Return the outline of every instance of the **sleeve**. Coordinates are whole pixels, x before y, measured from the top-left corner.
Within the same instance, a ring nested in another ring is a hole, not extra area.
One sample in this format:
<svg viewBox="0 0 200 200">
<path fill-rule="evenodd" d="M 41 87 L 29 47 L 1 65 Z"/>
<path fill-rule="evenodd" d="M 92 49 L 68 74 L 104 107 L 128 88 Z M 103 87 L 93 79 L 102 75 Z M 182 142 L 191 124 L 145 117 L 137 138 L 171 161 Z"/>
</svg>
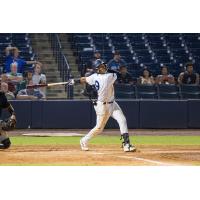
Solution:
<svg viewBox="0 0 200 200">
<path fill-rule="evenodd" d="M 20 59 L 20 64 L 23 66 L 27 64 L 27 62 L 23 59 L 20 58 L 19 61 Z"/>
<path fill-rule="evenodd" d="M 40 80 L 45 83 L 46 83 L 46 75 L 45 74 L 41 74 L 41 79 Z"/>
<path fill-rule="evenodd" d="M 120 72 L 115 70 L 109 69 L 106 71 L 109 73 L 116 73 L 117 75 L 121 73 Z"/>
<path fill-rule="evenodd" d="M 94 76 L 95 74 L 92 75 L 87 77 L 86 78 L 86 82 L 90 85 L 94 85 Z"/>
<path fill-rule="evenodd" d="M 9 72 L 10 72 L 10 65 L 12 62 L 12 57 L 9 55 L 5 57 L 5 64 L 4 69 L 4 73 Z"/>
<path fill-rule="evenodd" d="M 4 92 L 1 92 L 0 96 L 1 95 L 2 106 L 3 108 L 7 108 L 11 105 L 10 104 L 7 99 Z"/>
</svg>

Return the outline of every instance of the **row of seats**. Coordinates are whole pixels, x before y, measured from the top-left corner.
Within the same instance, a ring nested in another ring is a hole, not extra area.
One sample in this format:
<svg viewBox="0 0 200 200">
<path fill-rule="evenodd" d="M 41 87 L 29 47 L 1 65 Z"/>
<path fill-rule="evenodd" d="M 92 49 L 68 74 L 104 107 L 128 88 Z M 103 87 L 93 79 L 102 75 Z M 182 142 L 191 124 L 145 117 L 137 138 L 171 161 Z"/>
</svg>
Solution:
<svg viewBox="0 0 200 200">
<path fill-rule="evenodd" d="M 160 66 L 167 65 L 172 72 L 176 75 L 180 73 L 183 69 L 185 62 L 191 61 L 196 64 L 196 71 L 200 73 L 200 34 L 183 34 L 179 33 L 175 34 L 163 34 L 159 33 L 155 34 L 135 34 L 131 33 L 127 34 L 123 33 L 114 34 L 104 34 L 100 33 L 90 34 L 80 34 L 71 34 L 70 40 L 75 53 L 78 57 L 77 63 L 82 66 L 87 63 L 87 61 L 93 57 L 93 53 L 96 49 L 100 51 L 104 60 L 108 61 L 113 58 L 113 53 L 115 50 L 119 50 L 122 57 L 127 63 L 130 72 L 134 75 L 134 71 L 144 66 L 148 66 L 156 76 L 160 71 Z"/>
<path fill-rule="evenodd" d="M 15 46 L 19 48 L 20 52 L 20 57 L 25 60 L 33 60 L 35 56 L 35 55 L 31 46 L 31 42 L 28 33 L 1 33 L 0 36 L 0 66 L 4 66 L 5 60 L 5 48 L 8 46 Z"/>
<path fill-rule="evenodd" d="M 200 86 L 198 85 L 179 85 L 181 86 L 175 85 L 140 85 L 120 84 L 115 84 L 115 95 L 117 99 L 167 99 L 199 99 L 200 97 Z"/>
</svg>

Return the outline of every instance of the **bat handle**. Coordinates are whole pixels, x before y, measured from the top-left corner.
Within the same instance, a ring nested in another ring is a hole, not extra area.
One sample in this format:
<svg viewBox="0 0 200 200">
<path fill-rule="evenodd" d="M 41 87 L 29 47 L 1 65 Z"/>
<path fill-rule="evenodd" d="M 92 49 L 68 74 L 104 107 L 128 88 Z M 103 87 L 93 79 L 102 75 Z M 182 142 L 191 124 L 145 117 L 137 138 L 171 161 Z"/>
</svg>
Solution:
<svg viewBox="0 0 200 200">
<path fill-rule="evenodd" d="M 25 88 L 29 89 L 33 89 L 37 88 L 44 87 L 48 86 L 48 84 L 37 84 L 33 85 L 27 85 L 27 87 Z"/>
</svg>

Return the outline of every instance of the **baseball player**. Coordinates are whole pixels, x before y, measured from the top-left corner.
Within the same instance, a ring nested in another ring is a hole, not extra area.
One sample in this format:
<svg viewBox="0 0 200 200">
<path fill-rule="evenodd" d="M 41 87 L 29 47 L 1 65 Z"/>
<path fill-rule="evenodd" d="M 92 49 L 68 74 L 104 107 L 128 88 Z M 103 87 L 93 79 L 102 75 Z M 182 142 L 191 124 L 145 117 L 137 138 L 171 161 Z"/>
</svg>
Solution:
<svg viewBox="0 0 200 200">
<path fill-rule="evenodd" d="M 14 129 L 16 124 L 16 118 L 14 110 L 11 104 L 8 102 L 4 92 L 0 91 L 0 114 L 1 116 L 2 109 L 7 109 L 7 110 L 10 114 L 11 115 L 9 119 L 4 121 L 5 120 L 0 120 L 0 149 L 6 149 L 10 147 L 11 143 L 9 138 L 6 132 L 7 131 Z"/>
<path fill-rule="evenodd" d="M 112 117 L 118 122 L 120 129 L 121 135 L 121 139 L 123 139 L 122 146 L 124 151 L 127 152 L 135 151 L 136 149 L 130 142 L 129 137 L 126 119 L 121 109 L 117 103 L 115 102 L 114 95 L 114 88 L 113 84 L 117 78 L 117 74 L 118 72 L 112 70 L 108 70 L 107 66 L 102 60 L 98 59 L 97 59 L 95 63 L 96 71 L 97 72 L 88 77 L 82 77 L 78 80 L 75 80 L 75 83 L 87 83 L 90 85 L 94 85 L 97 91 L 98 97 L 97 96 L 97 101 L 93 102 L 97 117 L 96 120 L 96 126 L 87 134 L 80 140 L 81 149 L 85 151 L 89 151 L 88 144 L 89 140 L 95 136 L 95 135 L 100 134 L 103 130 L 109 118 Z"/>
</svg>

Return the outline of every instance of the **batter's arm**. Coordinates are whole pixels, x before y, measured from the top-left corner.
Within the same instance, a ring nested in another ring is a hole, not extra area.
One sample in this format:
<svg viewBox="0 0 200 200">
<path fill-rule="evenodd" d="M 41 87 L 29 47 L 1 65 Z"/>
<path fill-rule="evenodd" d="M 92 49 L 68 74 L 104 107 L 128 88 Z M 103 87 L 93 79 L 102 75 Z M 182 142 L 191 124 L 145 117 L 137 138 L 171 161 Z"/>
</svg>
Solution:
<svg viewBox="0 0 200 200">
<path fill-rule="evenodd" d="M 117 71 L 110 69 L 108 69 L 107 72 L 110 73 L 114 73 L 118 75 L 122 74 L 121 73 Z"/>
<path fill-rule="evenodd" d="M 81 76 L 80 81 L 81 84 L 85 84 L 86 82 L 86 77 L 82 77 Z"/>
<path fill-rule="evenodd" d="M 82 77 L 79 79 L 74 79 L 74 83 L 77 84 L 85 84 L 86 82 L 86 77 Z"/>
</svg>

